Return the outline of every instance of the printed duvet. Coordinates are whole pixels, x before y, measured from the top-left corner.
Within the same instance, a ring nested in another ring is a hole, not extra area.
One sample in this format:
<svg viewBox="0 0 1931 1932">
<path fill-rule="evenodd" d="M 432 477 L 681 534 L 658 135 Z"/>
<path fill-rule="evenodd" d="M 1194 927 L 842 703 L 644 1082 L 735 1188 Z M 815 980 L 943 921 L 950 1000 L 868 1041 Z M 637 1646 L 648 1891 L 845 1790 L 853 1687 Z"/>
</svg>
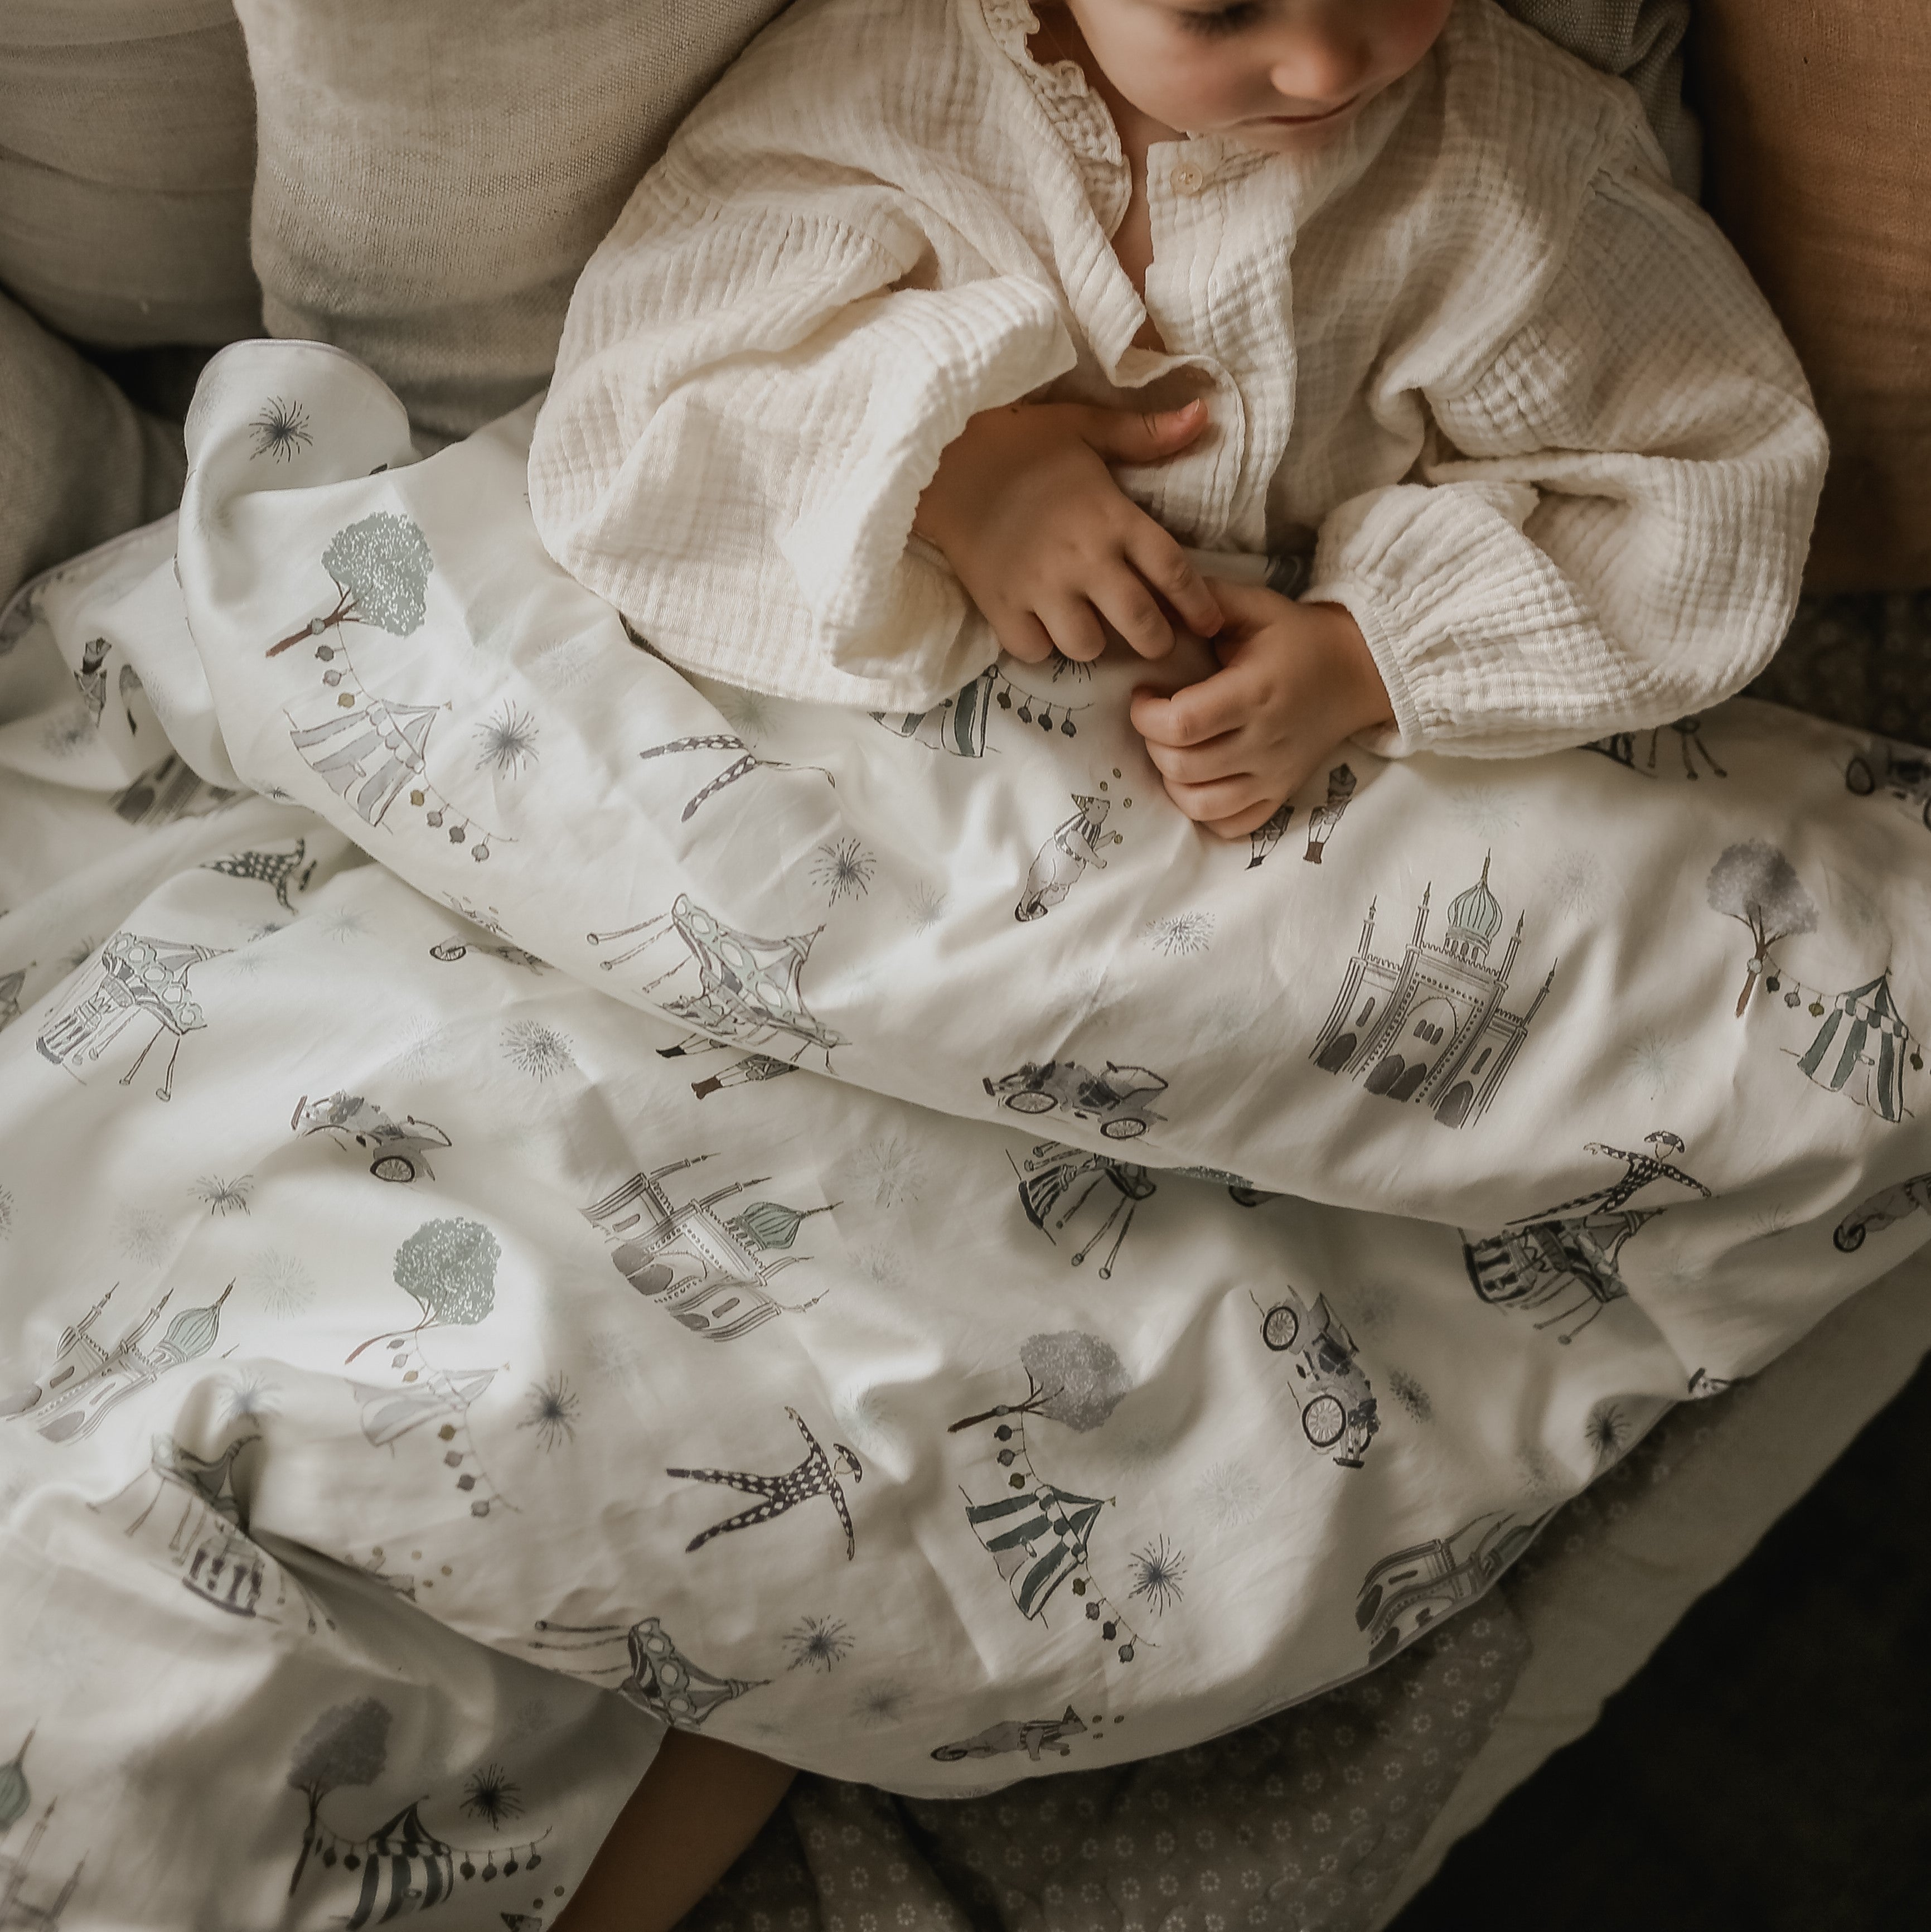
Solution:
<svg viewBox="0 0 1931 1932">
<path fill-rule="evenodd" d="M 217 358 L 196 400 L 182 514 L 40 579 L 0 626 L 0 1925 L 352 1928 L 427 1911 L 442 1924 L 540 1928 L 563 1901 L 668 1723 L 898 1791 L 940 1796 L 1195 1743 L 1367 1670 L 1483 1592 L 1558 1506 L 1673 1404 L 1747 1376 L 1931 1234 L 1931 1153 L 1922 1124 L 1931 759 L 1751 702 L 1533 762 L 1383 761 L 1351 749 L 1250 840 L 1214 841 L 1170 806 L 1123 718 L 1134 665 L 998 667 L 931 713 L 868 717 L 694 686 L 542 555 L 521 495 L 529 412 L 418 463 L 394 398 L 349 358 L 310 344 L 246 344 Z"/>
</svg>

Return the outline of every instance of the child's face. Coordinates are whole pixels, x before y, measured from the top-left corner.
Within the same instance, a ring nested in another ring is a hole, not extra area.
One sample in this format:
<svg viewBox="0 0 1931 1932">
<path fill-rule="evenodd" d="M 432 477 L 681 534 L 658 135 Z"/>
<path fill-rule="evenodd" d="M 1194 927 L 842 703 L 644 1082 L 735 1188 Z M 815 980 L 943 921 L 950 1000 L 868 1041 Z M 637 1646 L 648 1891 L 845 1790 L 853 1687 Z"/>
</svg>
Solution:
<svg viewBox="0 0 1931 1932">
<path fill-rule="evenodd" d="M 1131 104 L 1159 123 L 1189 134 L 1223 134 L 1268 152 L 1303 152 L 1324 141 L 1422 60 L 1445 26 L 1454 0 L 1066 0 L 1098 65 Z"/>
</svg>

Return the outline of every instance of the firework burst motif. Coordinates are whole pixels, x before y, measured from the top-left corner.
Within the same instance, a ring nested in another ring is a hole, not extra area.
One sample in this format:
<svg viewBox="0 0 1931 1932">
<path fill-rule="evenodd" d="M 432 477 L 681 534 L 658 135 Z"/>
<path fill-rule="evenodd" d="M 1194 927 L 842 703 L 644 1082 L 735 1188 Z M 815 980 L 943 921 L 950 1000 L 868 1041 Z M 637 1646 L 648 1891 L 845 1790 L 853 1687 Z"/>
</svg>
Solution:
<svg viewBox="0 0 1931 1932">
<path fill-rule="evenodd" d="M 543 1082 L 574 1066 L 572 1044 L 567 1036 L 541 1022 L 526 1019 L 511 1022 L 503 1028 L 501 1047 L 505 1058 L 518 1070 L 534 1080 Z"/>
<path fill-rule="evenodd" d="M 1753 1240 L 1766 1240 L 1777 1238 L 1792 1232 L 1793 1224 L 1791 1210 L 1782 1204 L 1773 1204 L 1754 1212 L 1751 1223 Z"/>
<path fill-rule="evenodd" d="M 886 1679 L 863 1687 L 853 1699 L 851 1708 L 853 1714 L 865 1728 L 883 1729 L 899 1722 L 912 1697 L 910 1688 L 896 1680 Z"/>
<path fill-rule="evenodd" d="M 1591 1410 L 1585 1426 L 1585 1440 L 1599 1462 L 1612 1462 L 1620 1456 L 1632 1435 L 1632 1424 L 1623 1412 L 1614 1402 L 1606 1400 L 1598 1402 Z"/>
<path fill-rule="evenodd" d="M 313 440 L 308 412 L 300 400 L 289 401 L 278 396 L 269 398 L 249 423 L 252 443 L 250 460 L 267 454 L 277 462 L 290 462 L 300 451 L 310 446 Z"/>
<path fill-rule="evenodd" d="M 907 1278 L 898 1250 L 882 1241 L 853 1249 L 850 1255 L 853 1264 L 864 1277 L 877 1287 L 890 1292 L 904 1288 Z"/>
<path fill-rule="evenodd" d="M 1243 1528 L 1258 1517 L 1263 1502 L 1261 1485 L 1241 1463 L 1231 1461 L 1216 1463 L 1205 1469 L 1195 1487 L 1195 1500 L 1214 1528 L 1224 1531 Z"/>
<path fill-rule="evenodd" d="M 624 1331 L 601 1331 L 589 1337 L 587 1345 L 592 1371 L 599 1378 L 621 1385 L 634 1379 L 642 1370 L 643 1356 L 637 1338 Z"/>
<path fill-rule="evenodd" d="M 1213 914 L 1198 912 L 1186 912 L 1168 916 L 1149 922 L 1144 931 L 1147 944 L 1168 957 L 1195 956 L 1206 952 L 1210 946 L 1215 922 Z"/>
<path fill-rule="evenodd" d="M 921 880 L 912 888 L 907 917 L 915 931 L 922 933 L 929 931 L 941 922 L 948 905 L 948 894 L 942 886 Z"/>
<path fill-rule="evenodd" d="M 117 1216 L 115 1226 L 115 1240 L 121 1253 L 138 1264 L 155 1267 L 166 1258 L 169 1251 L 167 1218 L 156 1210 L 136 1208 L 124 1210 Z"/>
<path fill-rule="evenodd" d="M 560 1373 L 529 1388 L 526 1398 L 526 1417 L 518 1426 L 535 1430 L 539 1447 L 547 1453 L 574 1440 L 576 1420 L 581 1410 L 581 1399 L 571 1390 L 565 1378 Z"/>
<path fill-rule="evenodd" d="M 820 844 L 813 863 L 812 874 L 818 884 L 829 890 L 830 904 L 835 904 L 844 897 L 866 896 L 877 861 L 855 838 L 848 836 Z"/>
<path fill-rule="evenodd" d="M 772 722 L 771 702 L 763 694 L 732 688 L 718 692 L 714 698 L 717 709 L 738 733 L 748 737 L 768 733 Z"/>
<path fill-rule="evenodd" d="M 272 1249 L 262 1251 L 250 1264 L 241 1276 L 244 1286 L 259 1298 L 269 1313 L 286 1318 L 300 1314 L 310 1304 L 316 1291 L 315 1282 L 304 1264 L 297 1258 Z"/>
<path fill-rule="evenodd" d="M 1541 880 L 1540 894 L 1564 913 L 1574 916 L 1586 912 L 1596 903 L 1601 890 L 1602 862 L 1594 854 L 1582 848 L 1560 854 Z"/>
<path fill-rule="evenodd" d="M 1625 1078 L 1653 1100 L 1662 1096 L 1674 1085 L 1680 1073 L 1684 1049 L 1681 1042 L 1652 1030 L 1638 1036 L 1626 1048 L 1623 1058 Z"/>
<path fill-rule="evenodd" d="M 275 1384 L 252 1372 L 244 1372 L 222 1382 L 223 1426 L 277 1414 L 280 1408 L 279 1390 Z"/>
<path fill-rule="evenodd" d="M 343 906 L 322 916 L 318 922 L 319 932 L 338 944 L 345 944 L 353 940 L 367 935 L 371 928 L 365 914 L 358 909 Z"/>
<path fill-rule="evenodd" d="M 530 715 L 506 700 L 488 718 L 475 728 L 475 735 L 481 748 L 476 768 L 491 767 L 500 776 L 513 778 L 520 776 L 525 766 L 536 762 L 537 730 Z"/>
<path fill-rule="evenodd" d="M 231 1179 L 211 1174 L 200 1177 L 193 1184 L 192 1192 L 208 1209 L 211 1216 L 224 1218 L 237 1213 L 250 1213 L 250 1197 L 256 1184 L 253 1174 L 244 1174 Z"/>
<path fill-rule="evenodd" d="M 100 946 L 100 940 L 91 937 L 83 937 L 61 957 L 58 963 L 62 968 L 69 972 L 77 970 L 88 962 Z"/>
<path fill-rule="evenodd" d="M 473 1772 L 466 1780 L 461 1808 L 466 1814 L 494 1828 L 523 1814 L 520 1786 L 498 1764 L 489 1763 Z"/>
<path fill-rule="evenodd" d="M 856 1158 L 854 1166 L 859 1180 L 870 1195 L 874 1206 L 888 1210 L 916 1197 L 925 1176 L 923 1158 L 910 1138 L 895 1133 L 867 1145 Z"/>
<path fill-rule="evenodd" d="M 1416 1421 L 1426 1424 L 1433 1420 L 1432 1400 L 1419 1383 L 1402 1370 L 1397 1369 L 1389 1371 L 1388 1381 L 1390 1392 L 1405 1411 Z"/>
<path fill-rule="evenodd" d="M 1135 1580 L 1129 1595 L 1145 1598 L 1155 1616 L 1162 1616 L 1171 1604 L 1183 1600 L 1182 1584 L 1187 1568 L 1184 1553 L 1162 1534 L 1134 1554 L 1131 1570 Z"/>
<path fill-rule="evenodd" d="M 407 1078 L 418 1080 L 439 1072 L 448 1065 L 453 1050 L 454 1038 L 448 1029 L 432 1018 L 418 1018 L 396 1055 L 397 1070 Z"/>
<path fill-rule="evenodd" d="M 535 660 L 532 669 L 558 689 L 573 689 L 586 681 L 604 649 L 595 638 L 589 635 L 566 639 L 544 650 Z"/>
<path fill-rule="evenodd" d="M 1491 784 L 1478 783 L 1453 796 L 1448 807 L 1452 815 L 1476 836 L 1492 840 L 1516 827 L 1519 819 L 1520 796 L 1514 790 Z"/>
<path fill-rule="evenodd" d="M 842 1621 L 833 1618 L 806 1616 L 782 1640 L 792 1658 L 789 1667 L 794 1670 L 803 1666 L 828 1674 L 852 1651 L 855 1641 L 847 1634 L 847 1626 Z"/>
</svg>

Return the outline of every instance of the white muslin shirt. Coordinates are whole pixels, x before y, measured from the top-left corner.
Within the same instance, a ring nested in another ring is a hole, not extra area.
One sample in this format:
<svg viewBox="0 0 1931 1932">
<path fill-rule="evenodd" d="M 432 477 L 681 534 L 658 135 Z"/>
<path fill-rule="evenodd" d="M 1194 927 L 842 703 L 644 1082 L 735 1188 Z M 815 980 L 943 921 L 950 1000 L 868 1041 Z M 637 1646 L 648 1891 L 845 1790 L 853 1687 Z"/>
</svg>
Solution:
<svg viewBox="0 0 1931 1932">
<path fill-rule="evenodd" d="M 1221 135 L 1156 145 L 1147 161 L 1154 253 L 1142 302 L 1111 249 L 1130 182 L 1112 118 L 1075 65 L 1036 63 L 1027 0 L 802 0 L 763 34 L 685 124 L 586 268 L 574 294 L 529 462 L 530 502 L 546 546 L 680 666 L 783 697 L 912 711 L 955 692 L 997 656 L 997 644 L 942 556 L 910 534 L 918 497 L 970 414 L 1022 398 L 1161 406 L 1204 394 L 1213 427 L 1179 458 L 1116 472 L 1129 496 L 1190 548 L 1252 554 L 1315 542 L 1311 597 L 1343 604 L 1360 623 L 1391 696 L 1396 725 L 1369 742 L 1384 753 L 1529 754 L 1693 712 L 1743 686 L 1775 649 L 1794 605 L 1826 446 L 1795 357 L 1741 264 L 1707 216 L 1672 190 L 1635 98 L 1482 0 L 1460 0 L 1430 56 L 1316 154 L 1264 156 Z M 1165 349 L 1133 346 L 1150 318 Z"/>
</svg>

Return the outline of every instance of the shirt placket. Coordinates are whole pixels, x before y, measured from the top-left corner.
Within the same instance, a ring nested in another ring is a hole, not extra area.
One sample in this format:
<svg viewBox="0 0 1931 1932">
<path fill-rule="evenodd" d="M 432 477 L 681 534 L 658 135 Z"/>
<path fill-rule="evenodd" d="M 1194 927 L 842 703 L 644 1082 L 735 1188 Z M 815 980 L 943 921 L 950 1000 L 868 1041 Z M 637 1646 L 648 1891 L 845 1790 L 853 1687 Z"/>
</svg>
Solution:
<svg viewBox="0 0 1931 1932">
<path fill-rule="evenodd" d="M 1216 170 L 1195 142 L 1162 144 L 1148 152 L 1147 184 L 1153 254 L 1146 282 L 1147 310 L 1175 361 L 1199 368 L 1213 385 L 1213 443 L 1198 457 L 1168 464 L 1159 473 L 1160 504 L 1154 514 L 1171 527 L 1184 528 L 1204 548 L 1222 548 L 1237 518 L 1238 500 L 1249 439 L 1246 404 L 1228 364 L 1226 322 L 1211 297 L 1226 238 L 1228 196 Z"/>
</svg>

